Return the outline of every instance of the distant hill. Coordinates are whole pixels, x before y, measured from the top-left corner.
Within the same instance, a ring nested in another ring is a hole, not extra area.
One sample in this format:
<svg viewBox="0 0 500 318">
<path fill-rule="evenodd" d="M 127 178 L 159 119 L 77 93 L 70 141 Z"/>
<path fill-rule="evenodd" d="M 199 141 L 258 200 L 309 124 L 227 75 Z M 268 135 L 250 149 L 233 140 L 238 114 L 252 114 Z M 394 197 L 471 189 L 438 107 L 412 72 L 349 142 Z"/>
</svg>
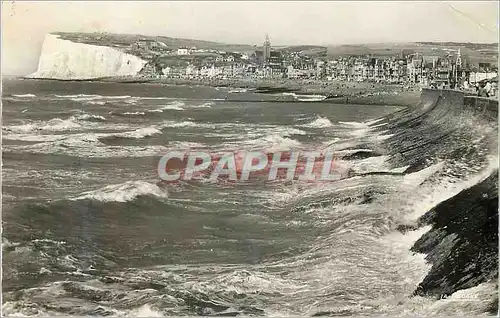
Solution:
<svg viewBox="0 0 500 318">
<path fill-rule="evenodd" d="M 196 47 L 200 49 L 215 49 L 223 51 L 232 51 L 245 52 L 254 50 L 253 45 L 228 44 L 201 40 L 176 38 L 161 36 L 151 36 L 135 34 L 96 33 L 82 33 L 56 32 L 52 34 L 59 35 L 61 39 L 68 40 L 79 43 L 91 44 L 96 45 L 127 48 L 139 40 L 151 40 L 161 42 L 167 45 L 171 49 L 176 49 L 182 47 Z"/>
<path fill-rule="evenodd" d="M 429 56 L 444 56 L 448 54 L 455 54 L 459 48 L 463 56 L 471 63 L 487 62 L 498 65 L 498 43 L 489 44 L 444 42 L 416 42 L 414 43 L 382 43 L 351 45 L 324 46 L 310 45 L 280 46 L 274 49 L 290 52 L 300 52 L 306 55 L 317 56 L 328 56 L 332 57 L 356 55 L 364 56 L 369 55 L 376 57 L 396 56 L 402 52 L 411 52 Z M 233 44 L 191 39 L 177 38 L 162 36 L 150 36 L 135 34 L 91 33 L 56 32 L 62 39 L 69 40 L 74 42 L 113 47 L 144 58 L 144 52 L 134 52 L 131 46 L 139 40 L 157 41 L 163 43 L 170 49 L 175 50 L 181 47 L 195 47 L 199 49 L 210 49 L 229 52 L 252 52 L 257 48 L 253 45 Z"/>
<path fill-rule="evenodd" d="M 460 49 L 462 56 L 466 57 L 470 63 L 475 64 L 482 62 L 487 62 L 498 65 L 498 43 L 485 44 L 471 43 L 443 42 L 416 42 L 414 43 L 382 43 L 351 45 L 328 46 L 328 56 L 334 57 L 338 56 L 361 55 L 370 55 L 377 57 L 395 56 L 403 52 L 411 52 L 429 56 L 444 56 L 448 54 L 455 54 Z"/>
<path fill-rule="evenodd" d="M 166 44 L 168 48 L 176 50 L 181 47 L 195 47 L 199 49 L 210 49 L 229 52 L 251 52 L 257 49 L 254 45 L 236 44 L 232 44 L 192 39 L 177 38 L 162 36 L 151 36 L 136 34 L 95 33 L 58 32 L 54 32 L 51 34 L 59 35 L 62 40 L 69 40 L 73 42 L 127 49 L 139 40 L 157 41 Z M 326 50 L 327 48 L 323 46 L 311 45 L 297 45 L 295 46 L 284 46 L 276 47 L 277 50 L 292 52 L 301 52 L 313 55 Z"/>
</svg>

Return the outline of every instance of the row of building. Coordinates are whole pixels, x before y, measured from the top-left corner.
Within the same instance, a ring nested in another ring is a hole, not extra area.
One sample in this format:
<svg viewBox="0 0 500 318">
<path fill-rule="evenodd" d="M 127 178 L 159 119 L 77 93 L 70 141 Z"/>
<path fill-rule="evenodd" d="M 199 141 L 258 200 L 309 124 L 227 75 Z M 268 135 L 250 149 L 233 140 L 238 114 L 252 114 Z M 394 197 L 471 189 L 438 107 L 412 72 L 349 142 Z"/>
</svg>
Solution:
<svg viewBox="0 0 500 318">
<path fill-rule="evenodd" d="M 238 78 L 247 77 L 262 78 L 317 79 L 333 81 L 367 81 L 393 83 L 404 83 L 428 85 L 448 85 L 453 87 L 468 82 L 473 83 L 482 79 L 496 76 L 496 69 L 486 63 L 479 65 L 483 72 L 472 72 L 466 60 L 462 58 L 460 51 L 446 56 L 426 56 L 410 52 L 388 57 L 352 56 L 328 59 L 324 56 L 309 56 L 300 52 L 289 52 L 285 50 L 273 50 L 268 35 L 261 48 L 250 53 L 246 52 L 224 52 L 212 50 L 182 47 L 163 55 L 153 58 L 151 63 L 144 69 L 143 74 L 147 76 L 160 76 L 178 78 Z"/>
</svg>

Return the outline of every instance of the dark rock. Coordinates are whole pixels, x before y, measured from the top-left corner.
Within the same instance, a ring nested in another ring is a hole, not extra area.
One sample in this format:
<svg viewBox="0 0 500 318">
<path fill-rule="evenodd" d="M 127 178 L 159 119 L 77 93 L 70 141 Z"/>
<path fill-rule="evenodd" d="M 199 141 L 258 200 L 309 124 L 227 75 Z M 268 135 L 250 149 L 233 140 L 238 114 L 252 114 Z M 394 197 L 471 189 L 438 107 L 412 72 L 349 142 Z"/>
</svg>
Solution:
<svg viewBox="0 0 500 318">
<path fill-rule="evenodd" d="M 433 266 L 415 291 L 414 295 L 430 295 L 440 297 L 445 297 L 461 289 L 469 288 L 498 277 L 498 170 L 481 183 L 463 191 L 454 197 L 442 203 L 421 217 L 420 223 L 432 225 L 432 229 L 418 240 L 412 247 L 412 251 L 427 254 L 426 258 Z"/>
</svg>

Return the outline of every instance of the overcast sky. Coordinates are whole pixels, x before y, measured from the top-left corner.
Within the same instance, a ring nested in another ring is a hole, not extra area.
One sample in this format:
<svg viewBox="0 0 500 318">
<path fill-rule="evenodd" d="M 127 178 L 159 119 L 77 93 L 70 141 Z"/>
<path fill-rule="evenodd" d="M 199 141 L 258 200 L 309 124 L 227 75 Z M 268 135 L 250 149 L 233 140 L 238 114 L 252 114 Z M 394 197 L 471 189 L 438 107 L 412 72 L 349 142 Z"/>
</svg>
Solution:
<svg viewBox="0 0 500 318">
<path fill-rule="evenodd" d="M 315 2 L 249 2 L 242 1 L 198 2 L 124 2 L 102 2 L 96 1 L 54 2 L 42 1 L 38 2 L 2 1 L 2 68 L 4 74 L 24 75 L 35 71 L 44 36 L 47 32 L 60 31 L 75 31 L 90 32 L 101 31 L 191 38 L 234 43 L 260 44 L 268 32 L 273 44 L 279 45 L 294 44 L 349 44 L 375 42 L 452 41 L 463 42 L 498 42 L 498 1 L 417 2 Z"/>
</svg>

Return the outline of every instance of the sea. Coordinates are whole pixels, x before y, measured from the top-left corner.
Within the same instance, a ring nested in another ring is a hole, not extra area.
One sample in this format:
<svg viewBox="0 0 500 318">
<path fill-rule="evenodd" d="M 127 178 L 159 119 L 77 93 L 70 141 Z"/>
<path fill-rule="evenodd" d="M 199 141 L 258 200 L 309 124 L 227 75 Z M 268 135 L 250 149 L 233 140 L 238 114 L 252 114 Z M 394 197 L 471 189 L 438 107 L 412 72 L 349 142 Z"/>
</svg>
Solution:
<svg viewBox="0 0 500 318">
<path fill-rule="evenodd" d="M 474 315 L 486 313 L 496 291 L 496 284 L 487 281 L 458 291 L 444 298 L 413 293 L 433 267 L 427 256 L 412 250 L 414 243 L 431 229 L 431 225 L 418 225 L 419 218 L 442 202 L 479 183 L 498 171 L 497 124 L 432 101 L 422 100 L 415 109 L 394 105 L 348 105 L 312 99 L 290 100 L 290 96 L 213 87 L 123 83 L 77 82 L 18 79 L 4 79 L 2 101 L 2 309 L 4 315 L 44 316 L 51 315 L 146 316 L 255 316 L 444 315 L 459 314 Z M 329 182 L 278 181 L 219 182 L 185 181 L 161 184 L 156 167 L 161 156 L 171 150 L 218 152 L 249 150 L 268 152 L 298 150 L 334 151 L 337 160 L 349 169 L 349 177 Z"/>
</svg>

